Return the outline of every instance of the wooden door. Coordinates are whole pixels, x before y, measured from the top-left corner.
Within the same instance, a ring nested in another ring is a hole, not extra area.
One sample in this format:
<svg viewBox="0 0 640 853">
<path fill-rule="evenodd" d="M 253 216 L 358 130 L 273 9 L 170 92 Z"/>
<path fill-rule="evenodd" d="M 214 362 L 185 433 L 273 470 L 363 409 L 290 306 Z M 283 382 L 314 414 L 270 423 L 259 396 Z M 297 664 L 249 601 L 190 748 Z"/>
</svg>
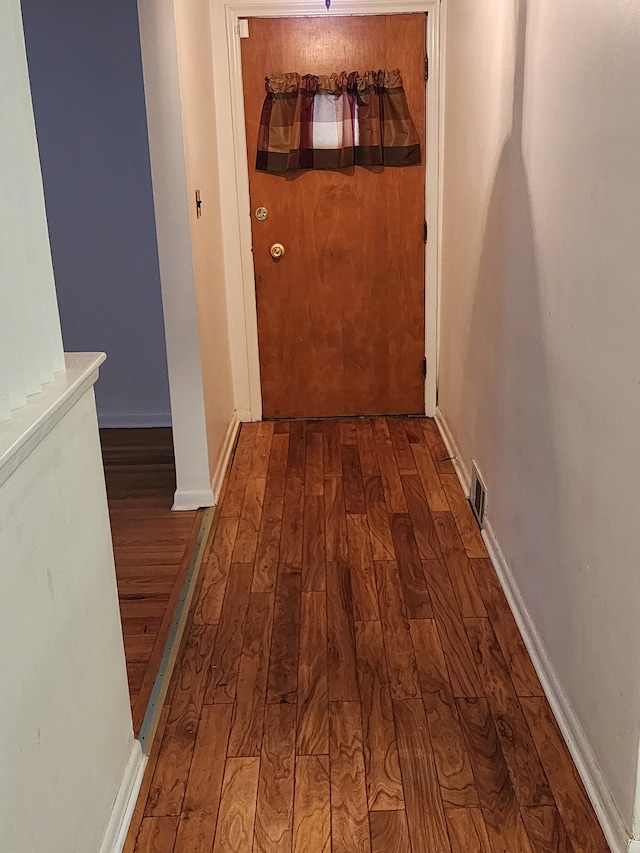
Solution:
<svg viewBox="0 0 640 853">
<path fill-rule="evenodd" d="M 263 413 L 266 418 L 424 413 L 424 333 L 425 85 L 424 81 L 425 17 L 422 13 L 389 16 L 258 19 L 249 20 L 249 37 L 241 40 L 250 187 Z M 404 168 L 358 167 L 337 171 L 301 171 L 280 175 L 255 171 L 255 156 L 266 76 L 280 72 L 323 74 L 399 68 L 402 74 L 410 110 L 420 138 L 423 164 Z M 268 251 L 273 243 L 283 243 L 285 256 L 275 262 Z M 268 219 L 258 222 L 254 213 L 259 206 L 268 209 Z"/>
</svg>

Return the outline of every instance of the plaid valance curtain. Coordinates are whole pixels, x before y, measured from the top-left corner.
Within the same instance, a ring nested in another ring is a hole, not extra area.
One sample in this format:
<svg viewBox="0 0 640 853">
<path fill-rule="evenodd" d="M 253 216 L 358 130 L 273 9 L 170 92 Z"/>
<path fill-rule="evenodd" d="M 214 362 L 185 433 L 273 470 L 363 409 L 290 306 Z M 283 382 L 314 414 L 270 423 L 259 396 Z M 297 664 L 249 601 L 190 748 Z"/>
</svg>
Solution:
<svg viewBox="0 0 640 853">
<path fill-rule="evenodd" d="M 278 173 L 302 169 L 337 169 L 355 165 L 368 166 L 406 166 L 420 163 L 420 147 L 418 135 L 410 115 L 400 71 L 367 71 L 363 76 L 355 72 L 320 76 L 291 73 L 275 75 L 266 78 L 267 92 L 263 106 L 259 135 L 256 168 L 261 171 Z"/>
</svg>

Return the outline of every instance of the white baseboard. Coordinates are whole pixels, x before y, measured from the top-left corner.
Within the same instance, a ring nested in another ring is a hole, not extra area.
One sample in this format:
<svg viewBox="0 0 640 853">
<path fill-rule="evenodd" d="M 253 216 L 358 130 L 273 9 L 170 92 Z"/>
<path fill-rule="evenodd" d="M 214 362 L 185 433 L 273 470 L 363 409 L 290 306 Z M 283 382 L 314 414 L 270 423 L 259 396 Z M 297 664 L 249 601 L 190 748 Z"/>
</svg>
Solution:
<svg viewBox="0 0 640 853">
<path fill-rule="evenodd" d="M 547 698 L 595 811 L 609 845 L 614 853 L 640 853 L 640 842 L 630 839 L 622 818 L 613 800 L 590 744 L 556 673 L 539 631 L 529 612 L 521 592 L 501 549 L 487 514 L 482 533 L 488 552 Z M 465 493 L 469 493 L 470 479 L 468 470 L 461 456 L 442 412 L 438 408 L 435 419 Z"/>
<path fill-rule="evenodd" d="M 139 741 L 135 740 L 133 744 L 123 777 L 109 820 L 103 841 L 99 853 L 121 853 L 123 848 L 141 785 L 148 758 L 144 755 Z"/>
<path fill-rule="evenodd" d="M 216 505 L 212 489 L 203 489 L 201 490 L 176 490 L 174 494 L 174 502 L 172 508 L 173 511 L 188 511 Z"/>
<path fill-rule="evenodd" d="M 98 413 L 98 423 L 100 428 L 141 428 L 170 427 L 172 423 L 171 412 L 167 411 L 165 412 L 112 412 Z"/>
<path fill-rule="evenodd" d="M 227 429 L 223 443 L 216 462 L 211 482 L 214 501 L 214 505 L 217 505 L 220 495 L 222 485 L 240 426 L 241 420 L 238 412 L 234 412 Z"/>
<path fill-rule="evenodd" d="M 239 409 L 237 413 L 238 418 L 241 423 L 247 422 L 251 422 L 256 419 L 254 419 L 251 409 Z"/>
</svg>

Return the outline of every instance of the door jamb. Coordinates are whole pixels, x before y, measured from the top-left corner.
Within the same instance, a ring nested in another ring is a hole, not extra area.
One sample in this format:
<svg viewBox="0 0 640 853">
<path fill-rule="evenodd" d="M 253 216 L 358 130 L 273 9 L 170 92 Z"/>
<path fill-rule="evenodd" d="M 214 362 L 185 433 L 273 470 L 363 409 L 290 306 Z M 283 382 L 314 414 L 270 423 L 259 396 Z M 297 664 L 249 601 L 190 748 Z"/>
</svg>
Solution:
<svg viewBox="0 0 640 853">
<path fill-rule="evenodd" d="M 240 18 L 261 17 L 306 17 L 403 14 L 417 12 L 428 13 L 426 40 L 429 62 L 429 80 L 426 84 L 426 176 L 425 215 L 432 235 L 425 252 L 425 356 L 427 360 L 427 376 L 425 382 L 425 412 L 429 417 L 435 414 L 437 398 L 441 264 L 442 194 L 442 164 L 444 117 L 444 87 L 442 39 L 445 0 L 341 0 L 327 13 L 324 3 L 312 6 L 310 0 L 241 0 L 225 5 L 234 152 L 235 183 L 237 202 L 244 320 L 234 324 L 235 333 L 242 337 L 247 358 L 247 377 L 250 408 L 248 420 L 262 420 L 262 402 L 258 346 L 256 297 L 252 245 L 248 155 L 246 138 L 239 24 Z"/>
</svg>

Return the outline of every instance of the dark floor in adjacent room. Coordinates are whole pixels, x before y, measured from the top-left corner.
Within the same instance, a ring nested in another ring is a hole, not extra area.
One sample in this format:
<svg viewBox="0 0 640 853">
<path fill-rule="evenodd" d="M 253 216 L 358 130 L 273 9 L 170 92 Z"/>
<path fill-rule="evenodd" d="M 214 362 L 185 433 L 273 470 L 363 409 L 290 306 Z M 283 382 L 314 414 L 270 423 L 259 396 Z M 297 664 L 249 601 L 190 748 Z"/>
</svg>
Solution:
<svg viewBox="0 0 640 853">
<path fill-rule="evenodd" d="M 201 512 L 171 512 L 175 485 L 175 470 L 171 429 L 150 429 L 103 429 L 100 434 L 104 464 L 128 677 L 135 733 L 139 731 L 167 638 L 169 629 L 200 525 Z"/>
</svg>

